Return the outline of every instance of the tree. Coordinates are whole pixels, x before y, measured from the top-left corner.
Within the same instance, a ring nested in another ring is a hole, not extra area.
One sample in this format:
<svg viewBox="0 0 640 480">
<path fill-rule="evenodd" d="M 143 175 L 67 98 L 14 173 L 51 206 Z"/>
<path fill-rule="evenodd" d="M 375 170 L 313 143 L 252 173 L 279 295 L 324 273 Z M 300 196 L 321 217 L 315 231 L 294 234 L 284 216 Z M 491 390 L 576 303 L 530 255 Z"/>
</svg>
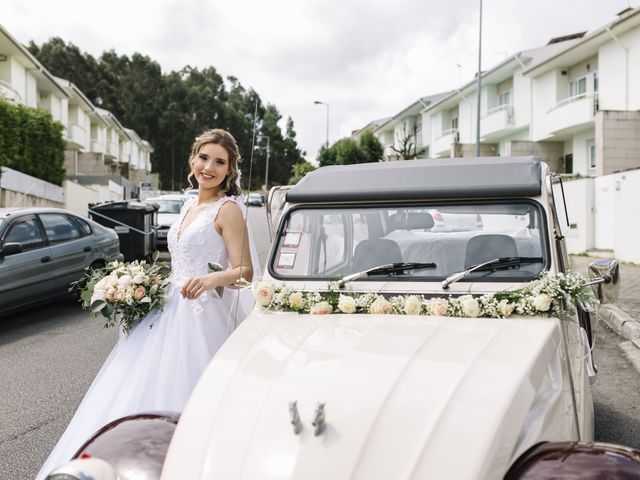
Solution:
<svg viewBox="0 0 640 480">
<path fill-rule="evenodd" d="M 418 151 L 416 146 L 417 130 L 416 126 L 408 130 L 405 122 L 402 133 L 396 133 L 396 140 L 395 144 L 400 146 L 396 147 L 395 145 L 391 146 L 392 150 L 397 153 L 400 159 L 413 159 L 423 152 L 423 149 Z"/>
<path fill-rule="evenodd" d="M 371 131 L 366 131 L 360 138 L 359 142 L 362 149 L 365 153 L 368 159 L 368 162 L 378 162 L 383 160 L 384 148 L 380 141 L 378 139 Z"/>
<path fill-rule="evenodd" d="M 201 69 L 186 66 L 180 70 L 163 74 L 158 63 L 147 56 L 135 52 L 131 57 L 117 54 L 114 50 L 104 51 L 98 60 L 59 38 L 54 38 L 39 46 L 31 41 L 28 48 L 49 71 L 74 83 L 92 103 L 112 112 L 125 127 L 133 129 L 154 147 L 152 162 L 153 171 L 159 173 L 162 188 L 178 189 L 187 185 L 186 180 L 189 169 L 187 160 L 194 138 L 206 129 L 223 128 L 231 132 L 237 141 L 243 160 L 240 165 L 244 180 L 248 181 L 254 130 L 254 116 L 257 104 L 256 133 L 270 137 L 270 179 L 275 183 L 286 184 L 290 178 L 292 165 L 303 160 L 303 154 L 297 144 L 293 121 L 288 118 L 284 137 L 278 123 L 282 117 L 274 104 L 265 106 L 259 95 L 251 88 L 246 88 L 233 76 L 224 77 L 212 66 Z M 260 142 L 252 172 L 252 187 L 260 186 L 264 177 L 266 158 L 266 142 Z"/>
<path fill-rule="evenodd" d="M 383 147 L 372 133 L 364 137 L 364 141 L 357 141 L 351 138 L 344 138 L 339 140 L 330 147 L 322 146 L 318 155 L 318 162 L 321 167 L 331 165 L 341 165 L 376 162 L 382 160 L 382 155 Z"/>
<path fill-rule="evenodd" d="M 308 173 L 316 169 L 317 168 L 307 161 L 303 161 L 293 165 L 291 169 L 292 175 L 290 178 L 288 183 L 291 185 L 296 184 L 300 180 Z"/>
</svg>

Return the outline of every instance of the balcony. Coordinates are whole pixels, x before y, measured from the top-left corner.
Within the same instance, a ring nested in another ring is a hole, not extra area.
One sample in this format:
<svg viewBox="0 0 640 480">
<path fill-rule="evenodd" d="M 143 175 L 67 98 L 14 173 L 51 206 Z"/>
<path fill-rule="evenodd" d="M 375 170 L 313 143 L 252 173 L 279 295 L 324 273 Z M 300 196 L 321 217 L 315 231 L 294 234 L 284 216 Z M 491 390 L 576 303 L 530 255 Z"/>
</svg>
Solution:
<svg viewBox="0 0 640 480">
<path fill-rule="evenodd" d="M 19 92 L 8 83 L 0 79 L 0 96 L 10 102 L 15 103 L 24 103 L 22 97 Z"/>
<path fill-rule="evenodd" d="M 546 130 L 552 136 L 570 133 L 587 125 L 594 122 L 594 97 L 583 94 L 567 98 L 559 102 L 546 113 Z"/>
<path fill-rule="evenodd" d="M 85 140 L 85 133 L 84 129 L 79 125 L 74 123 L 70 123 L 67 132 L 67 136 L 66 140 L 69 148 L 74 149 L 80 149 L 84 148 Z"/>
<path fill-rule="evenodd" d="M 119 155 L 119 143 L 116 141 L 110 141 L 107 146 L 107 150 L 106 154 L 109 156 L 117 159 Z"/>
<path fill-rule="evenodd" d="M 105 153 L 105 147 L 103 143 L 102 142 L 98 140 L 92 139 L 91 142 L 91 152 L 94 153 L 98 153 L 102 154 Z"/>
<path fill-rule="evenodd" d="M 440 136 L 433 141 L 430 147 L 430 155 L 433 157 L 446 157 L 451 155 L 451 145 L 458 141 L 458 129 L 449 129 L 442 132 Z"/>
<path fill-rule="evenodd" d="M 514 127 L 513 105 L 501 105 L 500 106 L 490 109 L 482 119 L 480 125 L 480 132 L 483 141 L 490 141 L 509 133 Z"/>
</svg>

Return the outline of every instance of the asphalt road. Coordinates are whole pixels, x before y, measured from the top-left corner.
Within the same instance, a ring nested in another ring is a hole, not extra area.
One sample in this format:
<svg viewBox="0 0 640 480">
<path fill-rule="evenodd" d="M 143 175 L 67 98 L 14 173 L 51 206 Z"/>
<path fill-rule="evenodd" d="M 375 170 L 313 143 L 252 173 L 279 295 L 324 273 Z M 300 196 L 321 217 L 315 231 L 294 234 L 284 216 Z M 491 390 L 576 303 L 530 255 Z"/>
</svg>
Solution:
<svg viewBox="0 0 640 480">
<path fill-rule="evenodd" d="M 116 331 L 103 329 L 99 321 L 91 319 L 74 301 L 67 299 L 5 318 L 0 318 L 0 480 L 32 479 L 67 424 L 85 392 L 116 341 Z M 597 381 L 593 386 L 594 401 L 596 412 L 596 439 L 640 448 L 640 376 L 621 354 L 617 344 L 623 340 L 601 325 L 596 332 L 596 362 L 600 368 Z M 269 246 L 263 208 L 250 208 L 250 221 L 253 227 L 259 257 L 263 266 Z"/>
</svg>

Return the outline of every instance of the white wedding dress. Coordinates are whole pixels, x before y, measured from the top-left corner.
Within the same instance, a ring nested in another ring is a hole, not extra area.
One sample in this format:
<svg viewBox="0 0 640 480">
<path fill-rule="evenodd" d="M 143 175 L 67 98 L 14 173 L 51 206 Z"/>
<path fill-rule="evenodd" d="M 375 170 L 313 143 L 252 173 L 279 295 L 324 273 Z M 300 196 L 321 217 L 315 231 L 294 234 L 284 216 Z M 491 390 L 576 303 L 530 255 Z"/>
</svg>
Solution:
<svg viewBox="0 0 640 480">
<path fill-rule="evenodd" d="M 222 344 L 248 312 L 252 302 L 243 301 L 237 290 L 226 289 L 221 298 L 214 291 L 208 292 L 193 300 L 183 298 L 179 289 L 189 277 L 208 273 L 207 262 L 216 262 L 229 267 L 229 260 L 223 239 L 216 231 L 214 222 L 220 207 L 227 201 L 238 201 L 232 197 L 225 197 L 213 204 L 179 232 L 187 211 L 198 199 L 189 200 L 167 235 L 172 265 L 170 298 L 161 311 L 153 311 L 126 336 L 121 337 L 94 380 L 66 430 L 38 474 L 37 479 L 43 479 L 56 468 L 66 463 L 85 441 L 105 424 L 120 417 L 146 411 L 181 411 L 202 372 Z"/>
</svg>

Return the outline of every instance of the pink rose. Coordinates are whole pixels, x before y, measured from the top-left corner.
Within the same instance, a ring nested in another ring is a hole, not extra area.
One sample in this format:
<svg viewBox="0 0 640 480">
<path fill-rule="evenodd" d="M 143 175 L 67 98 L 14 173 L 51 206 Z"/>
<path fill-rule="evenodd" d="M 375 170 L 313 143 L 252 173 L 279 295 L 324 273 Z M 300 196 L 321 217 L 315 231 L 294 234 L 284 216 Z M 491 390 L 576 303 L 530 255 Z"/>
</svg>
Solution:
<svg viewBox="0 0 640 480">
<path fill-rule="evenodd" d="M 123 291 L 119 290 L 116 290 L 113 295 L 114 300 L 117 302 L 124 300 L 125 295 Z"/>
<path fill-rule="evenodd" d="M 439 298 L 435 298 L 430 301 L 428 309 L 430 314 L 434 316 L 446 316 L 448 303 L 445 299 Z"/>
<path fill-rule="evenodd" d="M 140 300 L 145 296 L 146 292 L 145 288 L 141 286 L 138 286 L 135 290 L 133 294 L 133 295 L 136 300 Z"/>
<path fill-rule="evenodd" d="M 312 314 L 320 315 L 327 314 L 331 314 L 333 310 L 332 306 L 327 302 L 323 301 L 316 304 L 311 307 L 310 312 Z"/>
<path fill-rule="evenodd" d="M 264 307 L 268 307 L 271 303 L 273 298 L 274 292 L 272 287 L 268 284 L 264 283 L 265 284 L 260 284 L 255 292 L 256 301 L 260 306 Z"/>
<path fill-rule="evenodd" d="M 373 302 L 370 308 L 370 313 L 375 314 L 388 314 L 392 313 L 393 308 L 390 302 L 383 298 L 379 298 Z"/>
</svg>

